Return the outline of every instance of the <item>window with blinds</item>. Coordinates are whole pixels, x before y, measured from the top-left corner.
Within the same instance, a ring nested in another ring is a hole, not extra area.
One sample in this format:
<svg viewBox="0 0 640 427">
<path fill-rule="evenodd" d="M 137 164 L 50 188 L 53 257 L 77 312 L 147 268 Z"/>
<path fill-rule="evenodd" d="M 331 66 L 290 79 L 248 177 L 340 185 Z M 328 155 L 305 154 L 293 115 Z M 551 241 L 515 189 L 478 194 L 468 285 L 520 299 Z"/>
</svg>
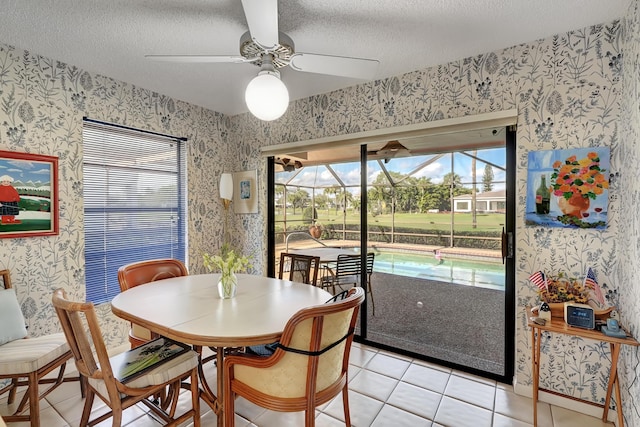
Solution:
<svg viewBox="0 0 640 427">
<path fill-rule="evenodd" d="M 185 262 L 185 168 L 185 142 L 177 138 L 96 122 L 85 119 L 83 126 L 84 169 L 83 173 L 86 280 L 87 301 L 98 303 L 110 301 L 120 290 L 117 277 L 118 268 L 128 263 L 157 258 L 175 258 Z"/>
</svg>

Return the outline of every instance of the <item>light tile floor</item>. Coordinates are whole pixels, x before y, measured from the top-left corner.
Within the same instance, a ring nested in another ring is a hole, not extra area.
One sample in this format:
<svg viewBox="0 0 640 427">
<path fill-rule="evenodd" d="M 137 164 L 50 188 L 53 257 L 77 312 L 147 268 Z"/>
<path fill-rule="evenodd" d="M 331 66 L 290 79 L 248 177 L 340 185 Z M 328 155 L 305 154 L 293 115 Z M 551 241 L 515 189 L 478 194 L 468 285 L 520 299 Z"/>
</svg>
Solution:
<svg viewBox="0 0 640 427">
<path fill-rule="evenodd" d="M 352 348 L 350 375 L 350 404 L 353 426 L 393 427 L 440 426 L 463 427 L 523 427 L 532 425 L 532 400 L 515 394 L 511 386 L 451 369 L 354 343 Z M 82 401 L 77 381 L 64 384 L 47 396 L 41 403 L 41 427 L 78 427 L 82 411 Z M 236 404 L 236 427 L 299 427 L 304 425 L 303 413 L 278 413 L 265 410 L 239 398 Z M 540 427 L 599 427 L 606 426 L 599 419 L 540 402 L 538 406 L 538 423 Z M 317 427 L 344 427 L 341 396 L 318 408 L 316 422 Z M 134 407 L 124 412 L 123 426 L 136 427 L 157 427 L 162 425 L 149 415 L 143 407 Z M 202 404 L 202 426 L 215 426 L 216 416 L 206 404 Z M 215 367 L 210 363 L 205 370 L 211 384 L 215 385 Z M 190 396 L 184 392 L 177 412 L 190 405 Z M 5 394 L 0 401 L 0 414 L 8 414 Z M 106 410 L 104 404 L 96 397 L 94 412 Z M 11 423 L 9 427 L 28 427 L 29 423 Z M 109 418 L 99 426 L 112 426 Z"/>
</svg>

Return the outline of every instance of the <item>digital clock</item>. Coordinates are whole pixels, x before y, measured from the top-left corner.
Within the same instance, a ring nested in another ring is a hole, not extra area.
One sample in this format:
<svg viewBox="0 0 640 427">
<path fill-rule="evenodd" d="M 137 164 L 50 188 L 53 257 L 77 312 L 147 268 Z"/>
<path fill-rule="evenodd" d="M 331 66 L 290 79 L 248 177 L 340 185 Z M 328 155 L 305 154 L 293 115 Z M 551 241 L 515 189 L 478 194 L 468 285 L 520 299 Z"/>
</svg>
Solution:
<svg viewBox="0 0 640 427">
<path fill-rule="evenodd" d="M 568 325 L 588 329 L 595 329 L 595 317 L 594 310 L 590 305 L 566 302 L 564 305 L 564 315 L 565 321 Z"/>
</svg>

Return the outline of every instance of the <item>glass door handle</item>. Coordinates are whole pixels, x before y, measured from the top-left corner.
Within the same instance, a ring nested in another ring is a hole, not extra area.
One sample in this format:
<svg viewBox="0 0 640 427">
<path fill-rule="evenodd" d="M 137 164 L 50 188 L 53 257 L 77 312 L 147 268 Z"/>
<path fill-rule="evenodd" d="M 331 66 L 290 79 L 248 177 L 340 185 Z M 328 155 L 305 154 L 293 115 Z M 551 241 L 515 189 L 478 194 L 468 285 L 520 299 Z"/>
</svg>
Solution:
<svg viewBox="0 0 640 427">
<path fill-rule="evenodd" d="M 502 260 L 504 264 L 506 258 L 513 258 L 513 232 L 505 232 L 504 226 L 501 235 L 501 240 Z"/>
<path fill-rule="evenodd" d="M 505 262 L 505 260 L 507 256 L 507 239 L 505 231 L 505 230 L 504 226 L 502 229 L 501 236 L 501 254 L 503 265 Z"/>
</svg>

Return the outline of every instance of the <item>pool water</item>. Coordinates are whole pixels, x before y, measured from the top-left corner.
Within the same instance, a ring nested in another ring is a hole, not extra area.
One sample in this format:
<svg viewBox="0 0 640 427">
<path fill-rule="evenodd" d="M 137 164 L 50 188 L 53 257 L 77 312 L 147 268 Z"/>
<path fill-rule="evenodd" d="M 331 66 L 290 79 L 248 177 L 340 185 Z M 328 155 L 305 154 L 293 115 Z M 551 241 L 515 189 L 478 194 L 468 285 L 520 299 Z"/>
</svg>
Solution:
<svg viewBox="0 0 640 427">
<path fill-rule="evenodd" d="M 439 281 L 464 285 L 501 290 L 505 290 L 505 274 L 504 265 L 500 263 L 486 262 L 443 257 L 439 260 L 432 255 L 396 252 L 376 252 L 374 267 L 374 272 L 379 272 Z"/>
</svg>

